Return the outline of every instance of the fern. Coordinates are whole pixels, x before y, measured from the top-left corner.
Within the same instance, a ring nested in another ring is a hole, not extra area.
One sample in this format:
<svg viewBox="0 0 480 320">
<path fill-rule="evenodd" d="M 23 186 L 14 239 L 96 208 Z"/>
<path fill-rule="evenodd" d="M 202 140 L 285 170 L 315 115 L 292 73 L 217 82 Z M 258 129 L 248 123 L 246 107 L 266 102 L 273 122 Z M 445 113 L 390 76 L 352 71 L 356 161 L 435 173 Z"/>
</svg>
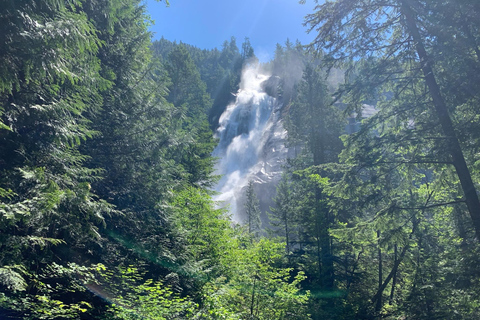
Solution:
<svg viewBox="0 0 480 320">
<path fill-rule="evenodd" d="M 6 266 L 0 267 L 0 285 L 10 291 L 25 291 L 27 287 L 27 284 L 23 276 L 28 273 L 27 272 L 25 267 L 21 265 L 14 265 L 12 266 Z"/>
</svg>

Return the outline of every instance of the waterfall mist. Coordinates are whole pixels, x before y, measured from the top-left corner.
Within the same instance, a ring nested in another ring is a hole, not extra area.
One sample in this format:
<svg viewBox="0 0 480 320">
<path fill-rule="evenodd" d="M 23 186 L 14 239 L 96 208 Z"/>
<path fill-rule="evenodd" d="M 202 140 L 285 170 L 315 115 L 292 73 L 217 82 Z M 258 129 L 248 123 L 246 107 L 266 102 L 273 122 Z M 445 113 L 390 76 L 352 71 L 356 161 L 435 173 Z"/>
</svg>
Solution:
<svg viewBox="0 0 480 320">
<path fill-rule="evenodd" d="M 262 73 L 258 65 L 250 65 L 245 68 L 243 72 L 239 90 L 236 96 L 236 101 L 228 106 L 219 119 L 219 127 L 215 133 L 219 140 L 219 144 L 212 154 L 219 158 L 216 167 L 216 173 L 223 176 L 214 190 L 220 193 L 214 199 L 221 202 L 221 206 L 228 205 L 234 221 L 243 222 L 243 189 L 252 178 L 257 186 L 257 194 L 260 189 L 259 185 L 269 183 L 281 170 L 277 160 L 271 160 L 278 157 L 278 153 L 286 153 L 283 141 L 285 133 L 281 125 L 279 107 L 275 98 L 267 95 L 264 85 L 270 76 Z M 262 197 L 269 201 L 275 192 L 273 187 L 273 193 L 265 194 L 258 194 L 262 206 Z M 274 143 L 275 138 L 281 142 Z M 263 211 L 269 208 L 264 206 Z"/>
</svg>

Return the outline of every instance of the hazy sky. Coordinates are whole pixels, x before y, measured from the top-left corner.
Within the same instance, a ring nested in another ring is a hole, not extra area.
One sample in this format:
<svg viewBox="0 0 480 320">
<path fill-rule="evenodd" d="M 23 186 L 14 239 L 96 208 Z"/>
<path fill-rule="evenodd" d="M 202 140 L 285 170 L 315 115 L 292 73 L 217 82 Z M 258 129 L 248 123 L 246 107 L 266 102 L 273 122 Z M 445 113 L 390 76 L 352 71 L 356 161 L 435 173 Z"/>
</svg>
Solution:
<svg viewBox="0 0 480 320">
<path fill-rule="evenodd" d="M 296 0 L 170 0 L 170 6 L 166 7 L 164 2 L 157 2 L 153 0 L 146 0 L 147 9 L 155 24 L 151 29 L 154 33 L 154 38 L 159 40 L 162 36 L 168 40 L 187 43 L 203 49 L 221 48 L 223 42 L 235 35 L 239 48 L 245 37 L 249 38 L 257 56 L 264 62 L 272 58 L 276 43 L 284 44 L 288 37 L 293 43 L 297 38 L 304 44 L 309 43 L 313 38 L 313 34 L 306 34 L 306 29 L 302 24 L 306 14 L 313 12 L 314 0 L 307 0 L 306 4 L 302 5 Z"/>
</svg>

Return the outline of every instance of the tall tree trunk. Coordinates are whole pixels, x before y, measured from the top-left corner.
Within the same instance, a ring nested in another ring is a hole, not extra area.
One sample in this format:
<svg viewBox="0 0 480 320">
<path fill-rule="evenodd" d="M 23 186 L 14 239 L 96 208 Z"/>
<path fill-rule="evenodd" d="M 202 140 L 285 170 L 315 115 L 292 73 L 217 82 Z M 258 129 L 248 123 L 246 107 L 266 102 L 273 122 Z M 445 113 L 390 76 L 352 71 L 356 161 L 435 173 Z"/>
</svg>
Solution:
<svg viewBox="0 0 480 320">
<path fill-rule="evenodd" d="M 290 259 L 290 248 L 289 235 L 288 220 L 288 216 L 287 212 L 284 212 L 284 216 L 285 232 L 286 246 L 288 257 L 289 261 Z"/>
<path fill-rule="evenodd" d="M 383 292 L 388 284 L 397 273 L 399 266 L 403 260 L 410 246 L 407 241 L 400 254 L 395 261 L 392 269 L 385 279 L 380 285 L 376 293 L 372 299 L 372 303 L 376 303 L 376 301 L 378 305 L 378 300 L 381 299 Z M 419 221 L 413 215 L 412 220 L 412 230 L 409 236 L 409 240 L 411 240 L 417 229 Z M 425 206 L 427 205 L 429 200 L 433 193 L 428 196 L 427 202 L 426 200 Z M 424 208 L 421 215 L 423 216 L 425 212 Z M 412 283 L 415 287 L 416 282 Z M 416 264 L 419 265 L 419 260 Z"/>
<path fill-rule="evenodd" d="M 397 271 L 396 269 L 393 275 L 392 285 L 390 294 L 389 303 L 391 305 L 393 304 L 393 300 L 394 296 L 395 288 L 397 280 Z M 398 251 L 397 244 L 395 244 L 394 247 L 394 265 L 398 264 L 397 263 L 398 255 Z"/>
<path fill-rule="evenodd" d="M 323 195 L 322 191 L 319 187 L 315 187 L 315 195 L 316 205 L 315 212 L 317 224 L 317 249 L 319 261 L 319 270 L 323 288 L 333 289 L 334 285 L 334 270 L 332 254 L 331 238 L 329 234 L 329 228 L 331 224 L 329 210 L 329 208 L 323 205 Z M 325 105 L 317 105 L 323 102 L 315 101 L 315 91 L 319 89 L 310 85 L 308 102 L 310 106 L 310 110 L 311 114 L 318 114 L 314 109 L 319 108 L 319 116 L 314 125 L 313 123 L 310 133 L 310 140 L 313 156 L 313 165 L 318 166 L 326 162 L 325 151 L 325 136 L 326 128 L 324 110 Z"/>
<path fill-rule="evenodd" d="M 380 245 L 380 240 L 381 232 L 377 230 L 377 235 L 378 255 L 378 291 L 376 292 L 380 292 L 376 301 L 375 311 L 379 313 L 382 307 L 382 296 L 383 288 L 382 290 L 383 278 L 383 272 L 382 255 L 382 251 Z"/>
<path fill-rule="evenodd" d="M 406 24 L 408 31 L 415 43 L 416 47 L 416 51 L 419 57 L 426 84 L 432 97 L 433 103 L 443 131 L 449 142 L 447 147 L 464 193 L 465 199 L 473 224 L 476 234 L 478 240 L 480 240 L 480 202 L 468 168 L 450 116 L 444 99 L 441 93 L 432 68 L 432 62 L 428 55 L 424 46 L 423 41 L 417 26 L 414 13 L 410 5 L 410 0 L 401 0 L 401 11 L 405 18 Z"/>
<path fill-rule="evenodd" d="M 324 274 L 322 266 L 322 261 L 323 261 L 322 257 L 321 246 L 321 227 L 320 225 L 318 208 L 316 208 L 315 215 L 315 222 L 316 242 L 318 270 L 320 277 L 323 283 L 324 280 L 322 275 Z M 318 188 L 316 188 L 316 194 L 317 200 L 318 198 Z M 318 200 L 317 201 L 318 204 Z"/>
<path fill-rule="evenodd" d="M 378 304 L 380 299 L 381 300 L 383 292 L 396 273 L 400 264 L 403 260 L 406 253 L 409 247 L 409 245 L 405 245 L 402 250 L 399 257 L 394 264 L 394 265 L 391 271 L 387 276 L 385 280 L 380 285 L 376 293 L 372 299 L 373 304 L 375 301 L 377 306 Z"/>
</svg>

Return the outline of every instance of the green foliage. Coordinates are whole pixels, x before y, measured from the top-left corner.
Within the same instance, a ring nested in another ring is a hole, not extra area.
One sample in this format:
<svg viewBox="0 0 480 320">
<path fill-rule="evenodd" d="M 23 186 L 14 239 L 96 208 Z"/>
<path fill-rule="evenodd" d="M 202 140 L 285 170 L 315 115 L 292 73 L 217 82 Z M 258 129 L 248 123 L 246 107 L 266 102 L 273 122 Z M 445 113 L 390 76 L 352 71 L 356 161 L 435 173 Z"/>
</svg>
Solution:
<svg viewBox="0 0 480 320">
<path fill-rule="evenodd" d="M 224 43 L 221 49 L 206 50 L 162 40 L 151 44 L 145 8 L 140 0 L 0 0 L 0 313 L 0 317 L 31 319 L 306 319 L 479 319 L 478 227 L 472 201 L 480 174 L 478 111 L 480 41 L 477 2 L 469 0 L 455 1 L 412 0 L 370 1 L 337 0 L 320 4 L 306 22 L 319 33 L 314 43 L 328 67 L 346 69 L 345 81 L 334 96 L 349 115 L 362 123 L 359 131 L 341 139 L 344 123 L 339 107 L 332 102 L 327 70 L 318 58 L 312 59 L 298 42 L 277 46 L 274 60 L 267 67 L 278 80 L 271 93 L 284 103 L 283 113 L 291 147 L 301 151 L 288 163 L 271 212 L 272 232 L 281 238 L 273 240 L 259 237 L 258 203 L 251 182 L 247 190 L 247 228 L 232 224 L 226 212 L 216 208 L 208 188 L 215 182 L 211 153 L 216 144 L 211 131 L 238 88 L 242 67 L 256 57 L 247 37 L 239 50 L 235 37 Z M 374 104 L 377 112 L 368 119 L 362 119 L 363 104 Z M 463 171 L 453 148 L 456 144 L 468 169 Z M 464 180 L 469 176 L 472 188 Z"/>
<path fill-rule="evenodd" d="M 226 267 L 223 262 L 224 256 L 231 249 L 232 243 L 232 232 L 230 229 L 230 221 L 223 210 L 214 208 L 214 204 L 207 191 L 197 188 L 189 187 L 176 194 L 171 204 L 173 213 L 172 214 L 176 229 L 185 240 L 187 244 L 186 250 L 190 256 L 189 259 L 191 264 L 197 264 L 192 267 L 196 270 L 192 277 L 196 280 L 203 282 L 220 275 L 224 272 Z"/>
<path fill-rule="evenodd" d="M 344 123 L 339 109 L 334 105 L 332 105 L 326 84 L 326 76 L 320 68 L 311 63 L 307 63 L 303 73 L 303 77 L 297 86 L 296 93 L 288 110 L 288 114 L 286 118 L 285 126 L 288 133 L 288 144 L 293 147 L 303 147 L 308 156 L 305 165 L 317 165 L 330 162 L 335 162 L 336 158 L 342 147 L 339 137 L 343 132 Z"/>
<path fill-rule="evenodd" d="M 187 172 L 189 183 L 206 186 L 211 186 L 213 182 L 212 176 L 214 160 L 211 156 L 213 150 L 216 143 L 207 121 L 207 115 L 211 105 L 211 100 L 206 90 L 206 84 L 201 80 L 199 72 L 187 48 L 187 47 L 180 45 L 173 48 L 169 53 L 165 62 L 165 68 L 171 81 L 168 87 L 168 93 L 167 100 L 175 105 L 182 112 L 183 118 L 181 128 L 185 133 L 186 143 L 178 146 L 174 153 L 183 155 L 180 157 L 175 157 L 176 162 L 181 164 L 183 169 Z"/>
<path fill-rule="evenodd" d="M 206 90 L 213 102 L 211 108 L 208 113 L 208 119 L 212 128 L 216 128 L 218 124 L 218 119 L 230 102 L 234 100 L 233 92 L 237 92 L 243 64 L 247 61 L 243 59 L 237 46 L 235 38 L 224 42 L 222 49 L 204 50 L 182 43 L 179 44 L 170 42 L 162 38 L 163 39 L 153 42 L 153 50 L 163 61 L 167 62 L 169 56 L 172 51 L 177 50 L 177 47 L 182 47 L 188 51 L 190 57 L 193 61 L 200 75 L 201 79 L 206 84 Z M 200 105 L 198 100 L 195 105 Z"/>
<path fill-rule="evenodd" d="M 306 278 L 302 272 L 292 275 L 293 269 L 278 267 L 282 260 L 284 244 L 265 239 L 245 243 L 246 248 L 232 248 L 232 251 L 227 253 L 234 259 L 229 266 L 229 272 L 233 273 L 228 277 L 219 277 L 204 287 L 204 309 L 200 314 L 200 319 L 306 319 L 310 319 L 306 309 L 309 293 L 300 291 L 300 283 Z"/>
<path fill-rule="evenodd" d="M 194 120 L 200 118 L 205 118 L 206 113 L 210 108 L 210 103 L 209 98 L 206 92 L 206 86 L 200 78 L 200 75 L 186 47 L 181 45 L 174 48 L 169 54 L 167 58 L 165 67 L 171 82 L 169 90 L 168 100 L 176 106 L 181 107 L 190 119 Z"/>
<path fill-rule="evenodd" d="M 335 213 L 335 205 L 331 203 L 328 191 L 330 179 L 336 176 L 326 169 L 331 162 L 335 162 L 342 147 L 339 137 L 343 130 L 344 125 L 340 111 L 337 106 L 333 105 L 326 84 L 326 74 L 318 65 L 318 61 L 312 60 L 308 61 L 308 57 L 303 56 L 303 61 L 307 61 L 303 72 L 303 77 L 294 88 L 285 112 L 286 116 L 285 127 L 288 133 L 288 146 L 301 151 L 294 160 L 290 158 L 282 181 L 277 188 L 276 205 L 272 210 L 274 232 L 283 236 L 287 244 L 288 261 L 289 265 L 303 271 L 307 277 L 301 284 L 312 292 L 309 302 L 309 311 L 313 318 L 337 318 L 341 314 L 334 308 L 340 303 L 341 291 L 339 287 L 338 271 L 334 263 L 337 259 L 337 243 L 329 231 L 339 220 Z M 276 52 L 281 58 L 286 54 L 280 46 Z M 287 52 L 293 51 L 291 43 L 287 43 Z"/>
<path fill-rule="evenodd" d="M 258 60 L 255 56 L 253 47 L 251 45 L 250 41 L 248 37 L 247 36 L 244 40 L 244 43 L 243 41 L 241 51 L 243 61 L 254 62 L 254 61 L 258 62 Z"/>
<path fill-rule="evenodd" d="M 190 318 L 196 308 L 195 304 L 186 298 L 182 298 L 163 282 L 150 279 L 145 280 L 146 272 L 139 270 L 136 266 L 121 267 L 111 270 L 107 270 L 103 265 L 97 268 L 101 275 L 98 283 L 88 285 L 99 294 L 110 298 L 110 304 L 106 315 L 101 319 L 153 319 L 157 320 L 178 319 L 186 319 Z"/>
<path fill-rule="evenodd" d="M 248 232 L 253 236 L 258 237 L 261 229 L 260 211 L 259 202 L 258 198 L 255 193 L 253 180 L 250 180 L 247 186 L 245 193 L 245 205 L 244 203 L 246 219 L 245 223 L 248 228 Z"/>
<path fill-rule="evenodd" d="M 88 267 L 84 267 L 71 263 L 66 266 L 63 266 L 53 263 L 42 270 L 42 273 L 32 273 L 22 266 L 15 266 L 3 268 L 1 270 L 9 270 L 17 274 L 15 277 L 10 273 L 10 278 L 21 276 L 24 280 L 16 284 L 21 283 L 21 289 L 16 289 L 13 287 L 7 288 L 0 296 L 0 308 L 10 310 L 13 316 L 22 315 L 22 319 L 78 319 L 82 314 L 86 314 L 93 306 L 87 301 L 69 301 L 69 297 L 85 291 L 82 283 L 93 280 L 93 272 L 97 266 Z"/>
<path fill-rule="evenodd" d="M 15 265 L 13 266 L 5 266 L 0 269 L 0 282 L 2 286 L 6 289 L 10 291 L 25 291 L 27 287 L 27 284 L 25 280 L 22 276 L 27 270 L 21 265 Z"/>
<path fill-rule="evenodd" d="M 286 251 L 287 255 L 291 255 L 293 248 L 292 244 L 297 240 L 298 233 L 297 232 L 298 228 L 294 198 L 294 185 L 287 173 L 283 173 L 282 178 L 277 187 L 276 194 L 274 198 L 274 207 L 271 207 L 268 215 L 270 224 L 273 228 L 269 232 L 285 240 L 286 244 Z"/>
<path fill-rule="evenodd" d="M 477 12 L 478 7 L 469 2 L 441 1 L 372 1 L 368 2 L 339 0 L 323 3 L 307 19 L 307 25 L 319 32 L 313 46 L 325 53 L 325 65 L 347 68 L 346 81 L 336 93 L 336 98 L 344 103 L 348 114 L 355 112 L 359 121 L 364 104 L 375 104 L 377 113 L 362 122 L 360 130 L 344 139 L 345 148 L 339 158 L 340 164 L 326 166 L 333 178 L 325 189 L 329 195 L 329 204 L 340 219 L 330 233 L 337 240 L 337 286 L 346 290 L 344 316 L 369 317 L 420 319 L 443 318 L 469 319 L 476 316 L 471 308 L 474 304 L 468 297 L 476 291 L 472 285 L 473 273 L 464 265 L 452 273 L 448 266 L 456 265 L 477 250 L 473 232 L 478 230 L 478 211 L 474 183 L 469 185 L 468 179 L 478 180 L 475 160 L 470 156 L 478 150 L 477 131 L 471 126 L 467 135 L 463 129 L 471 123 L 465 105 L 478 98 L 475 89 L 466 93 L 452 75 L 476 83 L 477 72 L 467 73 L 465 68 L 478 69 L 478 40 L 471 32 L 478 29 L 478 21 L 470 18 L 466 11 Z M 450 282 L 454 273 L 466 282 Z M 458 299 L 457 290 L 463 290 L 466 299 Z M 451 311 L 462 309 L 455 316 Z M 465 214 L 470 214 L 471 224 Z"/>
</svg>

